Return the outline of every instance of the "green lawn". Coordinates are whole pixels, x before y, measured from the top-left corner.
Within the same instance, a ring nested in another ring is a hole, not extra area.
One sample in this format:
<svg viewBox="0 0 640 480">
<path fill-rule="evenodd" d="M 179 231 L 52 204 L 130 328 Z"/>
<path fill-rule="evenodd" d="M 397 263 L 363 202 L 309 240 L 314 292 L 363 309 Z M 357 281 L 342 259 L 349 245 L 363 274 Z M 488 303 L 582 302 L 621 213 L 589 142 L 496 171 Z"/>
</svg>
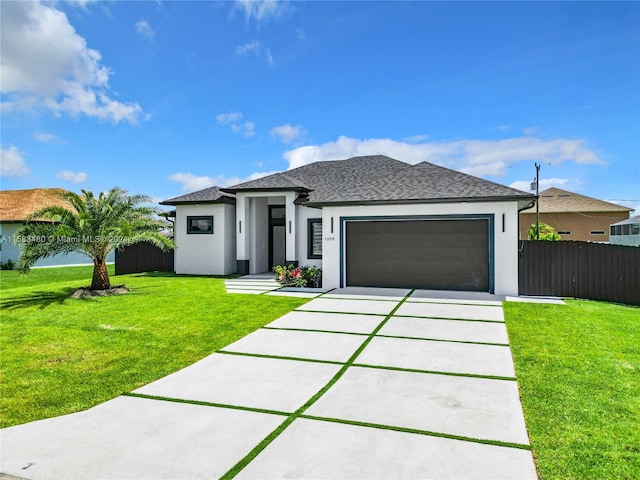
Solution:
<svg viewBox="0 0 640 480">
<path fill-rule="evenodd" d="M 81 300 L 67 298 L 74 289 L 91 283 L 91 267 L 66 267 L 53 269 L 34 269 L 26 278 L 13 271 L 0 271 L 1 328 L 0 333 L 0 423 L 3 427 L 82 410 L 136 388 L 184 367 L 229 344 L 302 304 L 307 300 L 259 295 L 227 295 L 222 278 L 181 276 L 170 274 L 143 274 L 112 277 L 112 284 L 127 284 L 133 291 L 120 296 Z"/>
<path fill-rule="evenodd" d="M 527 426 L 540 477 L 544 480 L 559 479 L 640 479 L 640 308 L 573 299 L 566 306 L 505 303 L 505 312 Z"/>
</svg>

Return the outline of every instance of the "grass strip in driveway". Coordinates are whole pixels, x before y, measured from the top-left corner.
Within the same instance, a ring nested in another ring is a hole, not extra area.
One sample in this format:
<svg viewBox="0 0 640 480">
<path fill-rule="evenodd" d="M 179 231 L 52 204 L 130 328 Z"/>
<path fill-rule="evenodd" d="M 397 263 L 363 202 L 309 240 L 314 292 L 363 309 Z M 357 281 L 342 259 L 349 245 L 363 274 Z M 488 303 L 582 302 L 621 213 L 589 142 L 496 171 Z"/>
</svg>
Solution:
<svg viewBox="0 0 640 480">
<path fill-rule="evenodd" d="M 362 364 L 353 362 L 350 366 L 374 369 L 397 371 L 403 372 L 420 373 L 450 376 L 458 377 L 477 378 L 495 380 L 502 380 L 515 381 L 518 380 L 514 377 L 499 376 L 480 374 L 462 373 L 438 371 L 426 370 L 401 367 L 378 365 Z"/>
<path fill-rule="evenodd" d="M 271 355 L 265 354 L 242 352 L 220 350 L 215 353 L 217 354 L 232 355 L 252 357 L 263 358 L 275 359 L 282 360 L 291 360 L 314 363 L 319 363 L 339 365 L 344 365 L 344 362 L 334 361 L 330 360 L 314 359 L 286 356 Z M 327 333 L 333 333 L 332 331 Z"/>
<path fill-rule="evenodd" d="M 262 329 L 272 330 L 291 331 L 313 332 L 318 333 L 332 333 L 350 335 L 368 336 L 368 333 L 352 332 L 332 330 L 313 329 L 297 328 L 273 327 L 266 326 Z"/>
<path fill-rule="evenodd" d="M 343 419 L 302 414 L 300 418 L 325 421 L 342 424 L 367 427 L 400 432 L 431 436 L 436 437 L 470 442 L 489 445 L 516 448 L 524 450 L 531 450 L 531 446 L 522 444 L 496 440 L 480 439 L 476 438 L 431 431 L 409 428 L 405 427 L 381 424 Z"/>
<path fill-rule="evenodd" d="M 484 342 L 462 340 L 454 340 L 439 338 L 432 338 L 411 336 L 391 335 L 387 335 L 381 334 L 377 337 L 386 338 L 404 339 L 413 340 L 420 340 L 438 342 L 457 343 L 477 345 L 500 346 L 510 346 L 507 344 L 502 343 Z"/>
<path fill-rule="evenodd" d="M 135 393 L 131 392 L 126 392 L 121 395 L 126 396 L 152 400 L 173 402 L 176 403 L 181 403 L 229 409 L 247 411 L 258 413 L 270 414 L 283 416 L 287 416 L 291 415 L 291 412 L 286 412 L 274 410 L 257 408 L 258 407 L 249 407 L 234 405 L 210 402 L 195 400 L 189 400 L 177 398 L 153 395 Z"/>
<path fill-rule="evenodd" d="M 341 378 L 349 367 L 354 363 L 357 358 L 387 322 L 402 305 L 413 292 L 412 289 L 391 311 L 381 322 L 362 344 L 353 354 L 343 366 L 325 386 L 321 389 L 302 406 L 266 437 L 242 459 L 220 478 L 223 480 L 229 480 L 233 478 L 255 458 L 276 438 L 292 423 L 299 418 Z"/>
<path fill-rule="evenodd" d="M 438 342 L 458 343 L 479 345 L 500 346 L 510 346 L 504 343 L 484 342 L 460 340 L 456 340 L 437 338 L 420 337 L 401 335 L 390 335 L 380 334 L 376 337 L 387 338 L 392 338 L 414 340 L 422 340 Z M 295 331 L 325 333 L 334 333 L 350 335 L 368 336 L 371 334 L 356 332 L 352 332 L 333 330 L 312 329 L 298 328 L 272 327 L 266 326 L 262 329 L 272 330 Z"/>
</svg>

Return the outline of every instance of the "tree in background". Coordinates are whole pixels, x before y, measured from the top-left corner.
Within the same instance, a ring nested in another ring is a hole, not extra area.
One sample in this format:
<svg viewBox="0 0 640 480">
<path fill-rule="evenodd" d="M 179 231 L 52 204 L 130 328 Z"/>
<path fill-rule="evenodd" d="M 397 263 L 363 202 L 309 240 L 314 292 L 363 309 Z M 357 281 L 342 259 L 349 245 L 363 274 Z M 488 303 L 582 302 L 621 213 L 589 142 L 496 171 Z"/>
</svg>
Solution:
<svg viewBox="0 0 640 480">
<path fill-rule="evenodd" d="M 552 241 L 557 241 L 561 240 L 560 235 L 556 232 L 554 228 L 544 223 L 539 223 L 539 240 Z M 527 236 L 528 240 L 536 240 L 536 225 L 532 224 L 529 230 Z"/>
<path fill-rule="evenodd" d="M 69 207 L 50 206 L 31 213 L 25 225 L 17 233 L 18 241 L 23 248 L 17 266 L 23 273 L 27 273 L 37 260 L 58 254 L 81 253 L 92 259 L 94 267 L 91 286 L 91 290 L 107 290 L 111 288 L 106 262 L 106 257 L 110 251 L 142 242 L 148 242 L 165 251 L 176 247 L 174 242 L 160 233 L 167 225 L 155 216 L 160 212 L 155 208 L 141 205 L 152 202 L 150 198 L 144 195 L 129 195 L 127 191 L 114 187 L 106 193 L 102 192 L 96 197 L 90 190 L 83 190 L 81 195 L 71 192 L 60 193 L 60 197 L 67 203 Z"/>
</svg>

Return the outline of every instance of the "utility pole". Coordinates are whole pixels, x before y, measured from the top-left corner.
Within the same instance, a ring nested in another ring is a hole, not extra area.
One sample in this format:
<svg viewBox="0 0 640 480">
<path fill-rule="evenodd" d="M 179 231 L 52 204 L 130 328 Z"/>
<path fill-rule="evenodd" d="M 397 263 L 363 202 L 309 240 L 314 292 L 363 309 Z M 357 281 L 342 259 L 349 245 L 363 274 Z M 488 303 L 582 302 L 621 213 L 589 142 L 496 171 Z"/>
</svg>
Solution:
<svg viewBox="0 0 640 480">
<path fill-rule="evenodd" d="M 539 175 L 540 165 L 536 163 L 535 162 L 536 174 L 536 196 L 538 197 L 536 200 L 536 240 L 539 240 L 539 224 L 540 226 L 539 217 Z"/>
</svg>

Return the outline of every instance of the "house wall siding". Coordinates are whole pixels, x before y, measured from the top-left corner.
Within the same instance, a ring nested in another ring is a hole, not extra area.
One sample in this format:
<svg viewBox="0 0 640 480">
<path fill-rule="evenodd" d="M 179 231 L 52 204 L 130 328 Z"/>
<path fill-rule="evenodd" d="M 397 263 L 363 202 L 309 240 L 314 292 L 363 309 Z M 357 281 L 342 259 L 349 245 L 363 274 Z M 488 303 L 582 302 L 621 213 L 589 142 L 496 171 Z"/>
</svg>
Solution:
<svg viewBox="0 0 640 480">
<path fill-rule="evenodd" d="M 569 212 L 565 213 L 540 213 L 540 222 L 551 226 L 557 231 L 570 231 L 572 235 L 561 235 L 562 240 L 570 240 L 600 242 L 609 242 L 609 228 L 611 224 L 616 223 L 622 220 L 629 218 L 629 212 Z M 536 213 L 521 213 L 520 239 L 526 240 L 529 228 L 536 223 Z M 590 231 L 605 231 L 604 235 L 591 235 Z"/>
<path fill-rule="evenodd" d="M 235 257 L 233 263 L 228 260 L 235 252 L 235 235 L 232 244 L 228 243 L 230 236 L 226 231 L 230 223 L 235 223 L 235 207 L 223 204 L 203 204 L 201 205 L 179 205 L 176 209 L 176 218 L 174 230 L 174 238 L 177 245 L 175 252 L 175 273 L 182 274 L 224 275 L 235 272 Z M 200 216 L 210 215 L 214 217 L 214 234 L 187 234 L 187 216 Z"/>
<path fill-rule="evenodd" d="M 322 263 L 324 288 L 340 288 L 341 280 L 344 245 L 341 245 L 341 217 L 371 217 L 460 215 L 461 216 L 473 214 L 482 215 L 493 215 L 494 262 L 493 266 L 494 290 L 497 295 L 518 295 L 518 215 L 517 202 L 506 202 L 460 203 L 442 204 L 382 205 L 378 206 L 347 206 L 325 207 L 323 211 L 323 256 Z M 333 231 L 330 230 L 333 218 Z"/>
<path fill-rule="evenodd" d="M 236 224 L 235 220 L 236 216 L 236 212 L 235 205 L 227 205 L 223 205 L 224 215 L 224 230 L 223 234 L 224 250 L 224 275 L 228 274 L 235 273 L 237 268 L 236 255 Z"/>
<path fill-rule="evenodd" d="M 297 236 L 297 242 L 298 260 L 300 266 L 309 266 L 322 267 L 322 259 L 308 259 L 308 219 L 315 218 L 322 218 L 323 216 L 322 209 L 312 208 L 301 206 L 297 206 L 297 216 L 298 220 L 297 225 L 298 229 Z"/>
</svg>

